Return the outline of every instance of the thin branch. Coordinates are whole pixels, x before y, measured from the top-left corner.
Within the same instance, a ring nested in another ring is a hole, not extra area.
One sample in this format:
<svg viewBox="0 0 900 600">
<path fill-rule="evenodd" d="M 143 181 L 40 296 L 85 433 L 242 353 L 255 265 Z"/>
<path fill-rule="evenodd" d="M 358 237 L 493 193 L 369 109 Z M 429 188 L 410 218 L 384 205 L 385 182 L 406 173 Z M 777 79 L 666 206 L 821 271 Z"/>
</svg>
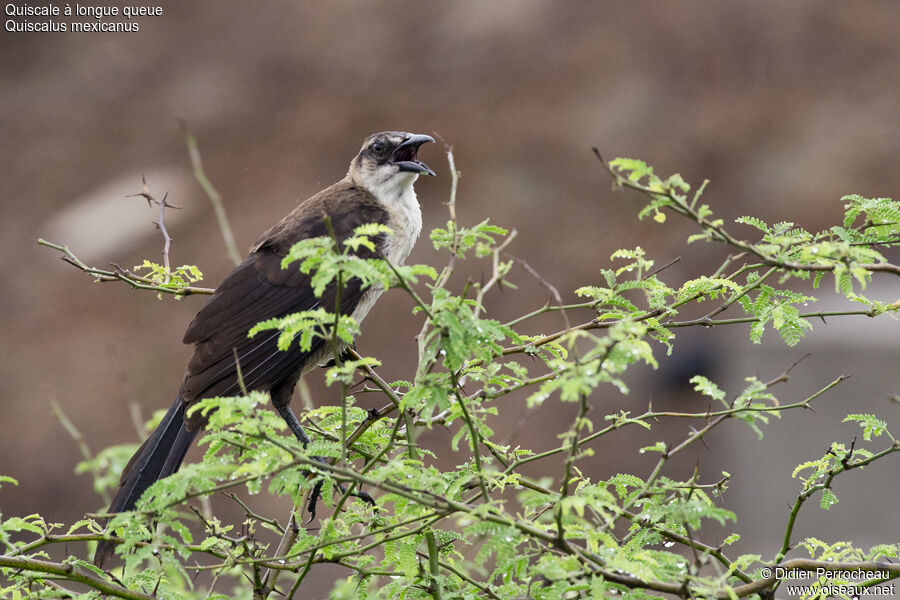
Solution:
<svg viewBox="0 0 900 600">
<path fill-rule="evenodd" d="M 0 555 L 0 567 L 9 568 L 60 576 L 68 580 L 83 584 L 106 595 L 129 600 L 156 600 L 156 596 L 123 587 L 101 579 L 92 573 L 79 570 L 73 565 L 65 563 L 58 563 L 30 558 L 21 558 L 4 555 Z"/>
<path fill-rule="evenodd" d="M 275 556 L 284 555 L 289 551 L 299 534 L 299 528 L 297 516 L 298 506 L 293 506 L 286 526 L 277 548 L 275 552 Z M 266 590 L 274 589 L 277 583 L 281 570 L 268 569 L 261 579 L 261 589 Z M 306 502 L 306 498 L 311 492 L 307 491 L 299 506 L 304 506 Z"/>
<path fill-rule="evenodd" d="M 585 424 L 590 406 L 587 400 L 587 395 L 583 393 L 579 395 L 579 410 L 572 425 L 565 435 L 569 438 L 570 445 L 564 461 L 563 478 L 561 484 L 560 498 L 556 504 L 555 518 L 557 526 L 558 543 L 562 545 L 565 541 L 565 533 L 563 519 L 564 506 L 563 501 L 569 496 L 574 463 L 578 456 L 580 446 L 579 441 L 579 432 Z"/>
<path fill-rule="evenodd" d="M 58 402 L 52 399 L 50 403 L 54 415 L 78 447 L 84 460 L 91 461 L 94 456 L 80 431 L 63 411 Z M 100 491 L 104 504 L 109 504 L 110 500 L 107 490 L 105 488 Z M 91 472 L 96 476 L 99 469 L 95 468 Z"/>
<path fill-rule="evenodd" d="M 453 393 L 461 412 L 461 415 L 468 429 L 479 488 L 483 499 L 486 503 L 490 502 L 490 497 L 485 480 L 482 457 L 479 447 L 481 443 L 481 436 L 478 428 L 473 420 L 460 391 L 460 383 L 455 373 L 450 373 L 453 380 Z"/>
<path fill-rule="evenodd" d="M 452 236 L 452 240 L 447 264 L 442 270 L 434 284 L 435 289 L 443 288 L 447 283 L 454 272 L 458 245 L 456 209 L 456 199 L 458 183 L 460 173 L 456 170 L 452 147 L 444 141 L 445 152 L 451 176 L 451 186 L 448 204 L 449 217 L 448 224 L 448 231 Z M 432 324 L 432 319 L 426 318 L 419 333 L 416 335 L 419 363 L 421 363 L 424 353 L 427 334 Z M 440 140 L 444 139 L 436 135 Z"/>
<path fill-rule="evenodd" d="M 571 329 L 571 323 L 567 313 L 568 307 L 563 303 L 562 298 L 557 288 L 553 285 L 528 263 L 522 259 L 514 258 L 516 262 L 542 286 L 546 288 L 556 302 L 556 306 L 546 305 L 548 310 L 555 310 L 559 311 L 563 319 L 564 323 L 566 329 Z M 593 307 L 593 302 L 587 304 Z"/>
<path fill-rule="evenodd" d="M 492 275 L 490 279 L 482 285 L 478 285 L 478 290 L 476 294 L 476 304 L 474 310 L 474 316 L 478 317 L 482 309 L 483 300 L 487 292 L 493 287 L 498 284 L 502 284 L 505 276 L 505 270 L 501 268 L 499 260 L 500 255 L 511 242 L 516 238 L 518 234 L 517 230 L 513 229 L 507 235 L 506 239 L 500 244 L 492 250 Z"/>
<path fill-rule="evenodd" d="M 700 215 L 695 208 L 696 200 L 688 206 L 670 190 L 662 191 L 656 190 L 622 176 L 605 161 L 597 148 L 591 148 L 604 168 L 618 185 L 636 190 L 653 198 L 665 198 L 673 203 L 667 206 L 674 211 L 696 222 L 703 230 L 708 231 L 713 238 L 741 250 L 755 255 L 768 265 L 781 269 L 792 271 L 807 271 L 812 272 L 823 271 L 830 272 L 842 266 L 850 266 L 843 263 L 829 264 L 813 264 L 782 260 L 768 254 L 753 244 L 733 237 L 720 222 L 713 222 Z M 873 263 L 869 264 L 858 264 L 853 266 L 872 272 L 885 272 L 900 276 L 900 266 L 889 263 Z"/>
<path fill-rule="evenodd" d="M 578 443 L 582 445 L 623 427 L 640 422 L 648 421 L 662 418 L 713 419 L 723 419 L 746 413 L 759 412 L 774 412 L 798 409 L 808 409 L 812 401 L 845 380 L 849 376 L 842 376 L 828 384 L 812 395 L 795 403 L 776 406 L 748 406 L 697 413 L 684 413 L 669 411 L 647 411 L 640 415 L 615 423 L 582 438 Z M 566 451 L 567 446 L 560 446 L 553 449 L 517 460 L 508 467 L 504 474 L 509 474 L 524 464 L 546 458 Z M 701 430 L 704 434 L 709 430 L 705 427 Z"/>
<path fill-rule="evenodd" d="M 143 197 L 151 208 L 155 203 L 159 208 L 159 219 L 155 224 L 160 231 L 163 237 L 164 245 L 162 253 L 163 259 L 163 265 L 167 274 L 167 277 L 163 284 L 168 283 L 171 274 L 169 256 L 172 240 L 165 226 L 165 209 L 170 207 L 178 209 L 178 207 L 172 205 L 167 202 L 168 192 L 164 195 L 162 201 L 157 200 L 150 192 L 145 177 L 142 176 L 142 192 L 129 196 L 132 197 Z"/>
<path fill-rule="evenodd" d="M 782 560 L 791 547 L 791 539 L 796 519 L 803 504 L 815 493 L 830 488 L 835 477 L 842 473 L 863 467 L 887 455 L 900 451 L 900 442 L 895 441 L 891 446 L 866 458 L 850 462 L 852 457 L 848 456 L 847 461 L 839 461 L 833 468 L 829 470 L 823 482 L 806 488 L 799 494 L 790 512 L 781 548 L 775 558 L 776 563 Z"/>
<path fill-rule="evenodd" d="M 344 364 L 341 355 L 342 345 L 338 334 L 341 314 L 342 315 L 341 305 L 344 288 L 344 270 L 338 268 L 334 302 L 334 315 L 331 333 L 329 337 L 334 365 L 339 368 Z M 340 384 L 341 428 L 341 447 L 340 462 L 345 464 L 347 455 L 347 394 L 348 386 L 342 378 Z M 323 221 L 334 245 L 333 250 L 338 255 L 343 253 L 340 241 L 333 227 L 332 221 L 328 214 L 323 214 Z"/>
<path fill-rule="evenodd" d="M 433 530 L 429 529 L 424 533 L 428 551 L 429 568 L 431 579 L 428 590 L 434 600 L 443 600 L 443 596 L 442 587 L 440 583 L 440 564 L 438 550 Z"/>
<path fill-rule="evenodd" d="M 149 278 L 139 276 L 119 270 L 106 270 L 88 266 L 83 262 L 66 246 L 53 243 L 39 238 L 37 244 L 63 252 L 62 260 L 92 276 L 99 282 L 122 281 L 134 288 L 178 296 L 187 296 L 197 294 L 210 295 L 214 293 L 215 289 L 191 286 L 176 287 L 160 285 Z"/>
<path fill-rule="evenodd" d="M 503 348 L 502 356 L 507 356 L 529 352 L 534 349 L 556 341 L 565 336 L 576 331 L 586 331 L 608 329 L 624 322 L 639 322 L 660 316 L 664 312 L 660 310 L 648 311 L 629 319 L 602 321 L 592 320 L 546 335 L 524 344 Z M 664 322 L 663 326 L 667 328 L 679 328 L 699 326 L 708 327 L 750 323 L 759 321 L 759 317 L 751 316 L 717 320 L 705 317 L 683 321 L 672 321 Z M 840 311 L 813 311 L 799 314 L 798 318 L 822 318 L 830 316 L 861 316 L 874 317 L 885 312 L 894 312 L 900 310 L 900 300 L 898 302 L 885 306 L 885 310 L 881 311 L 874 308 Z M 468 364 L 474 366 L 480 364 L 478 360 Z"/>
<path fill-rule="evenodd" d="M 195 177 L 212 204 L 227 251 L 233 263 L 238 266 L 242 260 L 241 253 L 238 251 L 221 196 L 205 173 L 196 138 L 182 122 L 186 143 Z"/>
<path fill-rule="evenodd" d="M 248 506 L 234 493 L 229 493 L 228 497 L 238 504 L 244 511 L 247 517 L 269 525 L 277 531 L 282 534 L 286 531 L 285 528 L 280 525 L 276 519 L 271 519 L 257 513 Z M 294 516 L 292 512 L 289 518 L 288 527 L 290 527 Z"/>
</svg>

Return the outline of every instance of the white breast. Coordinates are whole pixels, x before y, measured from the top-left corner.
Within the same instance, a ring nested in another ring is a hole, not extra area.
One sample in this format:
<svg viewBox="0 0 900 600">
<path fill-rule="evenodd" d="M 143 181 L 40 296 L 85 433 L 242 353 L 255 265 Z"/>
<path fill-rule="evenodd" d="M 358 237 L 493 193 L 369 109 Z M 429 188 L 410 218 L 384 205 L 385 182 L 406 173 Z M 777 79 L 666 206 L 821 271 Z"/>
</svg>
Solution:
<svg viewBox="0 0 900 600">
<path fill-rule="evenodd" d="M 402 265 L 410 253 L 421 231 L 422 225 L 421 210 L 413 186 L 417 175 L 410 175 L 407 184 L 393 187 L 382 191 L 374 191 L 375 196 L 385 207 L 389 215 L 388 226 L 393 232 L 386 237 L 383 248 L 384 257 L 394 265 Z M 381 286 L 373 286 L 363 294 L 351 316 L 359 323 L 364 319 L 384 290 Z"/>
<path fill-rule="evenodd" d="M 390 217 L 388 224 L 392 231 L 385 241 L 384 250 L 385 257 L 394 265 L 400 265 L 405 261 L 412 249 L 421 231 L 422 225 L 422 217 L 420 207 L 412 183 L 411 183 L 389 198 L 380 198 L 387 209 Z"/>
</svg>

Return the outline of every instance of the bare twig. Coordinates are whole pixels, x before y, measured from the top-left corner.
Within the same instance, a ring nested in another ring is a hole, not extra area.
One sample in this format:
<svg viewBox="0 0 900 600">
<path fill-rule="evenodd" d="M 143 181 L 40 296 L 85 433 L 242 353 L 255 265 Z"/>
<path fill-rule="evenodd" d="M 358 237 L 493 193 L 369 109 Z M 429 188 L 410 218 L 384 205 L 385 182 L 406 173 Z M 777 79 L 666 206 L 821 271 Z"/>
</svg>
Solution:
<svg viewBox="0 0 900 600">
<path fill-rule="evenodd" d="M 571 324 L 567 312 L 568 307 L 563 304 L 562 298 L 557 288 L 546 279 L 528 263 L 524 260 L 516 257 L 513 257 L 516 262 L 526 270 L 538 283 L 549 291 L 557 304 L 555 307 L 549 305 L 549 303 L 545 306 L 549 309 L 558 310 L 563 318 L 566 330 L 571 329 Z"/>
<path fill-rule="evenodd" d="M 289 551 L 299 534 L 299 526 L 297 516 L 297 512 L 303 508 L 292 507 L 288 522 L 284 529 L 282 537 L 275 552 L 275 556 L 284 556 Z M 274 589 L 281 571 L 276 569 L 268 569 L 261 579 L 261 589 L 266 590 Z M 299 506 L 300 507 L 304 506 L 311 491 L 307 491 Z"/>
<path fill-rule="evenodd" d="M 150 192 L 145 177 L 142 176 L 142 192 L 128 197 L 142 197 L 148 202 L 148 206 L 152 207 L 155 203 L 159 208 L 159 216 L 158 220 L 155 224 L 162 234 L 164 241 L 164 245 L 162 253 L 163 259 L 163 265 L 167 274 L 164 284 L 168 283 L 171 275 L 170 262 L 169 256 L 172 240 L 165 226 L 165 208 L 180 208 L 167 203 L 168 191 L 160 202 Z"/>
<path fill-rule="evenodd" d="M 196 138 L 187 128 L 183 122 L 184 135 L 195 177 L 211 202 L 230 258 L 235 265 L 239 265 L 242 260 L 241 253 L 238 251 L 221 196 L 205 173 L 202 162 Z"/>
<path fill-rule="evenodd" d="M 51 405 L 54 415 L 79 448 L 82 456 L 85 461 L 89 461 L 93 459 L 93 454 L 90 449 L 80 431 L 69 418 L 65 414 L 57 401 L 51 399 Z M 110 498 L 105 488 L 100 491 L 104 504 L 109 504 Z M 96 468 L 93 473 L 96 475 Z"/>
<path fill-rule="evenodd" d="M 518 234 L 517 230 L 511 229 L 507 235 L 506 239 L 492 250 L 492 274 L 489 280 L 483 284 L 478 284 L 478 290 L 476 294 L 476 305 L 474 311 L 474 316 L 478 317 L 483 307 L 483 300 L 488 291 L 496 285 L 503 283 L 506 273 L 500 262 L 500 256 L 506 248 L 516 238 Z"/>
</svg>

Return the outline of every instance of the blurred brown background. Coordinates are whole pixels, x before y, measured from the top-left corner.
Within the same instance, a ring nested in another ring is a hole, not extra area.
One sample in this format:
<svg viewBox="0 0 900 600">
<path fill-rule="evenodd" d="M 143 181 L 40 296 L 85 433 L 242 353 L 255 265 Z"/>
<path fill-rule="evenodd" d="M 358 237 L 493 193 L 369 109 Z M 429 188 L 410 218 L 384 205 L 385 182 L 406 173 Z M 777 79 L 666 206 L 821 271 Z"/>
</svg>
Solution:
<svg viewBox="0 0 900 600">
<path fill-rule="evenodd" d="M 141 18 L 138 33 L 0 33 L 2 242 L 0 471 L 21 483 L 0 489 L 0 507 L 5 515 L 39 513 L 68 523 L 101 506 L 86 477 L 73 474 L 79 450 L 50 413 L 50 401 L 59 402 L 93 449 L 136 439 L 128 404 L 136 401 L 145 416 L 171 402 L 190 352 L 179 340 L 203 298 L 161 301 L 117 284 L 97 284 L 57 259 L 59 253 L 34 245 L 39 236 L 70 245 L 87 263 L 133 265 L 148 257 L 157 261 L 162 243 L 145 202 L 125 195 L 140 191 L 140 176 L 184 210 L 169 212 L 173 264 L 198 264 L 213 287 L 230 268 L 209 204 L 191 176 L 179 118 L 197 134 L 208 174 L 223 195 L 241 249 L 305 197 L 340 178 L 365 135 L 385 128 L 439 134 L 453 145 L 461 178 L 458 205 L 460 220 L 470 225 L 485 218 L 520 231 L 510 250 L 564 291 L 595 281 L 613 249 L 642 245 L 661 264 L 682 257 L 664 276 L 674 284 L 723 259 L 726 248 L 681 245 L 692 228 L 671 217 L 665 225 L 636 221 L 639 197 L 614 191 L 590 150 L 645 159 L 664 175 L 678 171 L 695 186 L 709 177 L 706 199 L 727 223 L 744 214 L 793 221 L 815 231 L 839 222 L 842 194 L 897 197 L 900 180 L 900 12 L 896 3 L 720 2 L 546 2 L 167 2 L 161 17 Z M 698 463 L 705 482 L 717 480 L 723 467 L 736 477 L 723 502 L 740 513 L 741 551 L 773 555 L 799 484 L 789 473 L 802 460 L 820 457 L 832 438 L 849 444 L 859 429 L 839 422 L 849 412 L 876 411 L 900 432 L 897 405 L 900 326 L 888 316 L 873 322 L 861 317 L 823 324 L 800 346 L 789 350 L 770 332 L 761 348 L 749 345 L 746 328 L 681 332 L 674 354 L 659 371 L 633 369 L 627 398 L 605 389 L 595 397 L 599 410 L 642 410 L 652 397 L 655 407 L 704 410 L 685 382 L 700 371 L 735 393 L 749 374 L 771 379 L 806 352 L 813 353 L 777 392 L 782 402 L 796 402 L 844 372 L 855 376 L 819 402 L 816 411 L 787 416 L 769 427 L 763 444 L 742 424 L 731 423 L 673 466 L 672 476 L 687 476 Z M 851 536 L 862 545 L 900 540 L 899 522 L 886 514 L 900 489 L 897 460 L 888 460 L 838 480 L 839 504 L 826 514 L 811 505 L 802 515 L 795 534 L 833 541 Z M 413 337 L 422 323 L 396 291 L 383 299 L 364 325 L 360 351 L 383 358 L 387 378 L 409 377 L 414 359 Z M 675 423 L 646 435 L 624 431 L 595 446 L 598 454 L 582 468 L 597 478 L 625 470 L 646 476 L 653 460 L 634 451 L 652 438 L 683 439 L 689 424 Z M 517 397 L 519 420 L 500 431 L 512 443 L 548 449 L 572 419 L 571 408 L 552 402 L 532 414 Z M 441 176 L 417 183 L 426 230 L 445 223 L 449 173 L 439 146 L 428 146 L 420 154 Z M 548 293 L 520 268 L 511 277 L 523 291 L 492 295 L 489 312 L 503 320 L 544 304 Z M 884 276 L 873 284 L 873 296 L 888 300 L 900 297 L 899 283 Z M 855 308 L 835 297 L 826 279 L 818 308 Z M 423 237 L 410 260 L 425 262 L 440 259 Z M 450 435 L 434 430 L 422 439 L 440 449 Z M 528 331 L 556 330 L 560 319 L 546 319 Z M 468 265 L 466 274 L 479 279 L 488 266 Z M 322 403 L 335 396 L 310 381 Z M 556 468 L 548 460 L 534 474 Z"/>
</svg>

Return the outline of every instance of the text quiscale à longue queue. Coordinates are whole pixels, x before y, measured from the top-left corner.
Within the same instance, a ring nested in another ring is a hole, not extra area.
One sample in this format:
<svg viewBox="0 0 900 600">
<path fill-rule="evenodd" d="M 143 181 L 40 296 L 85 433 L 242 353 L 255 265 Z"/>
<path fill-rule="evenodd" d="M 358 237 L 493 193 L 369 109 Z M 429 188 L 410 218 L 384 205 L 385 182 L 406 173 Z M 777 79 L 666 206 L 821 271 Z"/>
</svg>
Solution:
<svg viewBox="0 0 900 600">
<path fill-rule="evenodd" d="M 5 23 L 6 32 L 46 32 L 87 31 L 116 32 L 139 31 L 140 26 L 139 22 L 130 20 L 139 17 L 161 16 L 164 9 L 160 6 L 121 6 L 69 4 L 62 5 L 20 4 L 7 3 L 4 8 L 5 16 L 10 17 L 86 17 L 95 19 L 90 22 L 85 22 L 37 21 L 7 19 Z M 128 21 L 103 21 L 103 19 L 124 17 Z"/>
</svg>

